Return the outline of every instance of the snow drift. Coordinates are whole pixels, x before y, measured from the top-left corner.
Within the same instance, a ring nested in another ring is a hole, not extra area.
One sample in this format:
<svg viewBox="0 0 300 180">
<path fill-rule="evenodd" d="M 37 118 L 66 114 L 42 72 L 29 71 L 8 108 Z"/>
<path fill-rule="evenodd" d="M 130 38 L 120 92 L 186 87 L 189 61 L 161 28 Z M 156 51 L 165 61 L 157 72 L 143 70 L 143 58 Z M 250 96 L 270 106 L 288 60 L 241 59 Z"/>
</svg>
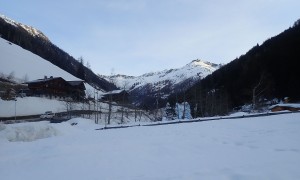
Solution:
<svg viewBox="0 0 300 180">
<path fill-rule="evenodd" d="M 33 123 L 24 123 L 8 125 L 0 125 L 0 138 L 3 138 L 11 142 L 24 141 L 35 141 L 33 140 L 48 138 L 53 136 L 57 136 L 59 133 L 59 131 L 47 122 L 37 122 Z"/>
</svg>

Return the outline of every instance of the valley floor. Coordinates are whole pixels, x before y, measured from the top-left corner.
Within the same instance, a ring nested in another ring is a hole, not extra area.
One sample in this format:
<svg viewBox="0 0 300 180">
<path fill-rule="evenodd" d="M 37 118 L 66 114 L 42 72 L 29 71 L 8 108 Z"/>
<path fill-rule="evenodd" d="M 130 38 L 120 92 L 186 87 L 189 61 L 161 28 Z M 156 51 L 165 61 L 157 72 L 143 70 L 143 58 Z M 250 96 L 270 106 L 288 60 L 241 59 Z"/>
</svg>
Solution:
<svg viewBox="0 0 300 180">
<path fill-rule="evenodd" d="M 24 179 L 39 180 L 67 179 L 78 180 L 86 179 L 123 180 L 138 180 L 143 179 L 147 180 L 212 179 L 224 180 L 231 179 L 268 179 L 273 180 L 280 179 L 300 179 L 299 167 L 300 163 L 300 113 L 294 113 L 273 116 L 223 120 L 149 127 L 138 127 L 98 131 L 94 130 L 103 126 L 93 124 L 93 120 L 75 119 L 59 124 L 51 124 L 47 122 L 24 123 L 5 125 L 0 123 L 0 169 L 1 179 L 9 180 Z"/>
</svg>

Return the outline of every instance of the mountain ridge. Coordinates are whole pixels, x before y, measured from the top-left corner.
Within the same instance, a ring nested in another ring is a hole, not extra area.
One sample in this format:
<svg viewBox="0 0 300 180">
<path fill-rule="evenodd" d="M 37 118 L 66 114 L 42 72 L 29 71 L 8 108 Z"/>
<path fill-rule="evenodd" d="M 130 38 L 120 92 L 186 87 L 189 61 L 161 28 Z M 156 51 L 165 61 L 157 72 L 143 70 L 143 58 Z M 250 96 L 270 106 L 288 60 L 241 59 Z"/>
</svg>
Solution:
<svg viewBox="0 0 300 180">
<path fill-rule="evenodd" d="M 149 81 L 149 77 L 158 76 L 156 77 L 159 77 L 153 81 L 158 81 L 158 78 L 164 80 L 167 79 L 172 79 L 172 75 L 173 75 L 177 76 L 172 80 L 179 80 L 174 83 L 180 83 L 182 80 L 187 79 L 195 75 L 202 78 L 209 74 L 217 69 L 222 66 L 221 64 L 217 64 L 202 60 L 196 59 L 182 67 L 178 68 L 167 69 L 160 71 L 145 73 L 141 75 L 137 76 L 130 76 L 122 74 L 113 75 L 111 76 L 107 76 L 98 74 L 98 76 L 102 77 L 108 80 L 111 78 L 114 78 L 114 81 L 118 81 L 115 83 L 118 88 L 124 88 L 122 82 L 130 79 L 134 81 L 145 80 L 146 80 L 145 83 L 153 83 Z M 131 88 L 126 87 L 127 91 L 128 90 L 134 89 L 129 85 Z M 191 73 L 191 75 L 187 76 L 187 71 L 191 71 L 188 73 Z M 200 75 L 203 74 L 202 76 Z M 177 78 L 179 79 L 174 79 Z M 131 84 L 133 83 L 128 83 Z"/>
<path fill-rule="evenodd" d="M 0 14 L 0 18 L 1 18 L 8 23 L 16 27 L 20 27 L 27 31 L 29 33 L 33 36 L 34 36 L 44 39 L 46 41 L 51 42 L 47 36 L 45 35 L 39 30 L 31 26 L 26 25 L 15 21 L 9 18 L 4 15 Z"/>
<path fill-rule="evenodd" d="M 162 102 L 172 93 L 179 93 L 185 90 L 190 87 L 195 83 L 213 72 L 218 69 L 223 65 L 219 64 L 216 64 L 206 61 L 196 59 L 187 64 L 181 68 L 167 69 L 160 71 L 146 73 L 142 75 L 138 76 L 131 76 L 123 75 L 119 74 L 110 76 L 98 75 L 108 81 L 112 82 L 120 89 L 124 89 L 129 92 L 131 101 L 136 105 L 144 107 L 149 108 L 153 107 L 153 103 L 158 100 Z M 159 104 L 163 106 L 163 102 Z"/>
<path fill-rule="evenodd" d="M 79 61 L 55 45 L 40 31 L 30 26 L 22 24 L 10 19 L 3 15 L 0 15 L 0 36 L 4 39 L 17 45 L 35 54 L 48 61 L 76 77 L 85 81 L 95 88 L 104 90 L 105 91 L 109 91 L 117 88 L 114 85 L 96 75 L 92 70 L 86 67 Z"/>
</svg>

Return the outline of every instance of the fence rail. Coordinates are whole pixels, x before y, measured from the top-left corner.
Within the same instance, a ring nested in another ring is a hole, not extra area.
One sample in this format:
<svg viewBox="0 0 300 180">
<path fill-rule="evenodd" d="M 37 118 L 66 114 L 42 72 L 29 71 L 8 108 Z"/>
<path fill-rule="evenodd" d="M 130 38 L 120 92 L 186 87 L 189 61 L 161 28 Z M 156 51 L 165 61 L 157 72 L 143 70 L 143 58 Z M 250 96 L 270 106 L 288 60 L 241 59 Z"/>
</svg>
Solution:
<svg viewBox="0 0 300 180">
<path fill-rule="evenodd" d="M 123 126 L 125 125 L 117 126 L 108 126 L 101 128 L 95 130 L 102 130 L 117 129 L 134 127 L 145 126 L 145 127 L 150 126 L 158 126 L 175 124 L 188 123 L 194 123 L 199 122 L 212 121 L 230 119 L 240 119 L 245 118 L 262 117 L 271 116 L 283 114 L 298 113 L 300 113 L 300 111 L 294 111 L 290 112 L 284 112 L 268 113 L 254 114 L 238 116 L 232 116 L 234 117 L 229 116 L 221 117 L 203 118 L 199 118 L 191 120 L 178 120 L 154 123 L 146 124 L 131 125 Z"/>
</svg>

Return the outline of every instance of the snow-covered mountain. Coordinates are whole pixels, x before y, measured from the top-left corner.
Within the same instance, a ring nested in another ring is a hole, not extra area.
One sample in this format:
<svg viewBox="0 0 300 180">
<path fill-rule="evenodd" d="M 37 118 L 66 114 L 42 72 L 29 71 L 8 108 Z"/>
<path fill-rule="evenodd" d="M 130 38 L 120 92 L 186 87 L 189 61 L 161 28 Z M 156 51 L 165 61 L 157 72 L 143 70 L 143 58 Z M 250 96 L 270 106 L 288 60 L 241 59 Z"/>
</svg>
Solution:
<svg viewBox="0 0 300 180">
<path fill-rule="evenodd" d="M 15 21 L 5 16 L 0 14 L 0 18 L 1 18 L 8 23 L 16 27 L 22 28 L 23 29 L 33 36 L 36 37 L 42 38 L 43 39 L 49 42 L 51 41 L 39 30 L 33 27 L 26 25 L 23 24 Z"/>
<path fill-rule="evenodd" d="M 163 99 L 167 98 L 171 93 L 179 92 L 185 90 L 196 82 L 210 74 L 219 68 L 221 65 L 216 64 L 197 59 L 186 65 L 180 68 L 174 69 L 165 70 L 157 72 L 147 73 L 140 76 L 129 76 L 123 75 L 105 76 L 99 75 L 109 81 L 114 82 L 117 87 L 121 89 L 126 89 L 130 94 L 132 99 L 136 104 L 141 105 L 146 98 L 157 97 Z"/>
</svg>

